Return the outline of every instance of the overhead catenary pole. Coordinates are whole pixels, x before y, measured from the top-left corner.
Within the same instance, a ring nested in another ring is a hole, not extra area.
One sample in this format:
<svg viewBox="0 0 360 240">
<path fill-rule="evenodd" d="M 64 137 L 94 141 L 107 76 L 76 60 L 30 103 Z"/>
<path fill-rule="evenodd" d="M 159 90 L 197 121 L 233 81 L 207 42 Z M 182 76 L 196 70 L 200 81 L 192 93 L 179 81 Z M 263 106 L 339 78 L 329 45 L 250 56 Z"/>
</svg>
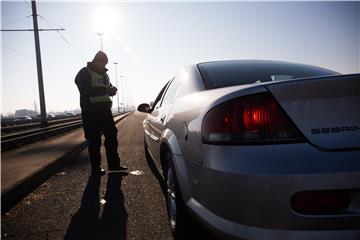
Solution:
<svg viewBox="0 0 360 240">
<path fill-rule="evenodd" d="M 123 80 L 124 76 L 122 74 L 121 76 L 122 82 L 121 80 L 122 88 L 122 96 L 123 100 L 122 98 L 123 102 L 123 106 L 124 112 L 126 111 L 125 106 L 124 90 L 125 85 L 124 87 L 124 78 Z"/>
<path fill-rule="evenodd" d="M 100 32 L 96 34 L 100 37 L 101 48 L 101 51 L 103 51 L 103 37 L 104 33 L 102 32 Z"/>
<path fill-rule="evenodd" d="M 42 73 L 41 56 L 40 52 L 39 31 L 61 31 L 65 30 L 64 28 L 48 29 L 39 29 L 38 27 L 36 5 L 35 0 L 32 0 L 32 13 L 34 29 L 1 29 L 2 32 L 11 32 L 28 31 L 32 31 L 34 32 L 35 44 L 36 58 L 37 66 L 38 82 L 40 102 L 41 120 L 41 126 L 46 126 L 48 125 L 46 117 L 45 97 L 44 94 L 43 77 Z"/>
<path fill-rule="evenodd" d="M 40 108 L 41 122 L 41 126 L 48 126 L 47 118 L 46 117 L 46 113 L 45 98 L 43 80 L 42 68 L 41 57 L 40 47 L 39 34 L 39 30 L 38 26 L 37 17 L 36 5 L 35 0 L 32 0 L 32 11 L 34 30 L 35 47 L 36 55 L 37 68 L 38 82 L 39 93 L 40 103 Z"/>
<path fill-rule="evenodd" d="M 115 66 L 115 73 L 116 83 L 116 87 L 118 90 L 118 86 L 117 73 L 117 64 L 119 63 L 115 62 L 113 63 Z M 118 113 L 120 113 L 119 100 L 119 94 L 118 92 L 120 91 L 117 91 L 116 95 L 117 93 L 117 101 Z"/>
</svg>

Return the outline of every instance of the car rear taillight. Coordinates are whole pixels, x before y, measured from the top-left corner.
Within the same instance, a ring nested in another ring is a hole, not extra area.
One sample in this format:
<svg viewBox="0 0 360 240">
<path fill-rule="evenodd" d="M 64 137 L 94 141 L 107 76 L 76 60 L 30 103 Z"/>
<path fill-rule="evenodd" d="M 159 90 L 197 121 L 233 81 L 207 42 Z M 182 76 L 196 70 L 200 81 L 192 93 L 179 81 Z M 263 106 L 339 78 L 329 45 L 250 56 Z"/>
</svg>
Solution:
<svg viewBox="0 0 360 240">
<path fill-rule="evenodd" d="M 262 93 L 236 98 L 221 104 L 211 109 L 205 116 L 202 125 L 202 132 L 203 142 L 209 144 L 261 144 L 271 143 L 300 142 L 305 141 L 303 136 L 291 121 L 277 102 L 270 93 Z"/>
</svg>

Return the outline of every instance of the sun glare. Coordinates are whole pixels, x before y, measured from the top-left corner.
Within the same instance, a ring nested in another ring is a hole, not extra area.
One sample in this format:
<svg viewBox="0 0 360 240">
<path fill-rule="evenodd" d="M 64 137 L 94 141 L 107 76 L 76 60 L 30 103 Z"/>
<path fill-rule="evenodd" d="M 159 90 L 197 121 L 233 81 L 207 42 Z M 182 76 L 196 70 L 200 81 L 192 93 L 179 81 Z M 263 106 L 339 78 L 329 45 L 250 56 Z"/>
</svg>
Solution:
<svg viewBox="0 0 360 240">
<path fill-rule="evenodd" d="M 111 34 L 115 32 L 118 25 L 118 16 L 111 8 L 107 7 L 102 7 L 104 8 L 97 8 L 94 15 L 93 20 L 93 24 L 96 32 L 98 33 Z"/>
</svg>

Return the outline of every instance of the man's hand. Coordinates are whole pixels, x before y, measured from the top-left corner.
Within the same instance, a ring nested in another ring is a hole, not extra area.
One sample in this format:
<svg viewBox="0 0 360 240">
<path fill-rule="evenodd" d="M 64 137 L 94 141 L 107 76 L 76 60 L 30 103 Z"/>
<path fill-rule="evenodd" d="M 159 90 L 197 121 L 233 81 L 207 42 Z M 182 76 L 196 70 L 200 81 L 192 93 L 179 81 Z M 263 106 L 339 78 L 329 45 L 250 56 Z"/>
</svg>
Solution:
<svg viewBox="0 0 360 240">
<path fill-rule="evenodd" d="M 108 87 L 108 92 L 109 96 L 113 96 L 116 95 L 117 89 L 116 87 L 110 87 L 109 89 Z"/>
</svg>

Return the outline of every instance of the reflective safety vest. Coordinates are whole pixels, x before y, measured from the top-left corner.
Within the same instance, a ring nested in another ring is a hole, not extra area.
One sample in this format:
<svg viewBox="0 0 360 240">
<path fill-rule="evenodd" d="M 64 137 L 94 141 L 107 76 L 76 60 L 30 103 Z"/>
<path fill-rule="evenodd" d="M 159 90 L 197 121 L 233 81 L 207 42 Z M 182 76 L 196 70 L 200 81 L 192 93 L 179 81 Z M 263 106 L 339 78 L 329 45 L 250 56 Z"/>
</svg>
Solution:
<svg viewBox="0 0 360 240">
<path fill-rule="evenodd" d="M 89 97 L 89 99 L 92 104 L 95 103 L 108 102 L 112 103 L 112 100 L 108 94 L 106 90 L 110 87 L 110 83 L 108 75 L 105 72 L 105 76 L 98 73 L 88 68 L 91 75 L 91 85 L 90 83 L 91 88 L 92 96 Z"/>
</svg>

